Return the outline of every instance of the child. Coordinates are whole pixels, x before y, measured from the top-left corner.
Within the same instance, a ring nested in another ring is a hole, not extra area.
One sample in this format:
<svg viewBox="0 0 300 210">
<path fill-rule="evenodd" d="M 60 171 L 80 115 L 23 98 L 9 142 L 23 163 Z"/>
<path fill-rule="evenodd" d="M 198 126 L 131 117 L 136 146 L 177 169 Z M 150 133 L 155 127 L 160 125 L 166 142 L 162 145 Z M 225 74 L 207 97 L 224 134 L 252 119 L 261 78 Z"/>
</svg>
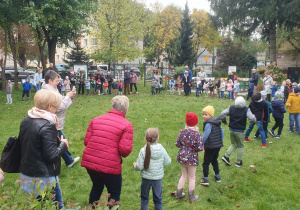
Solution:
<svg viewBox="0 0 300 210">
<path fill-rule="evenodd" d="M 276 81 L 273 81 L 272 84 L 272 89 L 271 87 L 272 94 L 272 98 L 275 97 L 275 94 L 278 89 L 278 86 Z"/>
<path fill-rule="evenodd" d="M 141 187 L 141 210 L 147 210 L 148 208 L 149 196 L 149 192 L 152 185 L 153 198 L 155 206 L 155 209 L 163 209 L 162 200 L 162 179 L 164 175 L 164 166 L 170 165 L 171 159 L 162 145 L 158 143 L 159 139 L 159 135 L 158 128 L 147 128 L 146 135 L 145 139 L 147 143 L 140 151 L 136 163 L 133 164 L 135 170 L 141 171 L 142 180 Z"/>
<path fill-rule="evenodd" d="M 93 92 L 93 94 L 96 94 L 97 82 L 95 79 L 95 77 L 92 77 L 91 80 L 91 85 Z"/>
<path fill-rule="evenodd" d="M 265 91 L 267 95 L 266 96 L 266 100 L 269 102 L 271 102 L 271 89 L 270 82 L 269 81 L 265 81 L 264 90 Z"/>
<path fill-rule="evenodd" d="M 207 80 L 206 79 L 203 85 L 203 89 L 205 92 L 205 97 L 208 97 L 208 92 L 209 84 Z"/>
<path fill-rule="evenodd" d="M 158 83 L 156 79 L 155 78 L 155 77 L 152 78 L 151 87 L 151 91 L 152 95 L 156 95 L 155 90 L 155 89 L 158 85 Z"/>
<path fill-rule="evenodd" d="M 88 95 L 90 95 L 90 89 L 91 85 L 89 77 L 88 79 L 85 83 L 87 94 Z"/>
<path fill-rule="evenodd" d="M 31 88 L 30 78 L 28 77 L 27 77 L 25 82 L 23 84 L 23 88 L 22 101 L 24 101 L 24 97 L 26 93 L 28 100 L 29 102 L 29 92 Z"/>
<path fill-rule="evenodd" d="M 62 83 L 61 91 L 62 93 L 61 92 L 62 96 L 64 96 L 66 91 L 63 79 L 61 79 L 61 85 Z"/>
<path fill-rule="evenodd" d="M 283 81 L 281 87 L 280 86 L 280 91 L 284 93 L 284 90 L 286 85 L 286 81 Z"/>
<path fill-rule="evenodd" d="M 202 85 L 201 81 L 199 77 L 197 77 L 195 85 L 196 87 L 196 97 L 199 97 L 200 91 L 202 87 Z"/>
<path fill-rule="evenodd" d="M 237 97 L 238 92 L 239 94 L 239 83 L 236 79 L 234 82 L 233 93 L 234 91 L 234 99 L 238 98 Z"/>
<path fill-rule="evenodd" d="M 217 83 L 215 83 L 215 85 L 217 92 L 217 97 L 220 98 L 221 98 L 220 93 L 220 86 L 221 82 L 219 78 L 217 81 Z"/>
<path fill-rule="evenodd" d="M 113 82 L 112 87 L 114 96 L 115 95 L 117 95 L 118 84 L 116 83 L 116 79 L 114 79 Z"/>
<path fill-rule="evenodd" d="M 248 99 L 252 97 L 254 90 L 254 83 L 249 83 L 248 89 L 247 100 L 248 102 Z"/>
<path fill-rule="evenodd" d="M 279 91 L 276 91 L 275 96 L 274 94 L 275 98 L 274 101 L 273 99 L 271 104 L 273 109 L 273 117 L 275 121 L 275 124 L 271 130 L 269 130 L 270 135 L 278 139 L 280 139 L 280 137 L 284 124 L 283 125 L 284 113 L 286 112 L 284 103 L 283 98 L 283 92 Z M 275 135 L 274 131 L 278 128 L 278 133 L 279 134 Z"/>
<path fill-rule="evenodd" d="M 105 90 L 105 94 L 108 95 L 108 89 L 109 85 L 107 80 L 105 80 L 104 86 Z"/>
<path fill-rule="evenodd" d="M 228 94 L 228 99 L 231 100 L 232 100 L 232 99 L 233 95 L 232 97 L 233 91 L 233 85 L 234 85 L 232 80 L 230 78 L 227 84 L 226 83 Z"/>
<path fill-rule="evenodd" d="M 299 136 L 300 134 L 300 87 L 295 87 L 294 89 L 294 93 L 290 93 L 287 100 L 286 105 L 288 107 L 289 117 L 289 128 L 291 133 L 295 132 L 294 131 L 294 123 L 296 120 L 296 129 Z"/>
<path fill-rule="evenodd" d="M 250 110 L 246 105 L 246 100 L 242 97 L 240 96 L 235 99 L 235 105 L 233 105 L 221 112 L 221 117 L 220 117 L 222 121 L 225 125 L 228 125 L 226 118 L 228 115 L 230 120 L 229 125 L 231 144 L 231 145 L 226 152 L 222 159 L 227 165 L 231 165 L 229 158 L 232 152 L 233 152 L 237 149 L 238 149 L 237 154 L 237 161 L 235 165 L 236 167 L 240 167 L 243 165 L 242 158 L 244 150 L 244 132 L 246 128 L 247 118 L 248 118 L 251 123 L 255 123 L 256 122 L 256 118 L 255 117 Z"/>
<path fill-rule="evenodd" d="M 262 101 L 261 93 L 256 93 L 252 96 L 252 100 L 250 103 L 249 107 L 252 113 L 255 115 L 256 119 L 256 123 L 255 123 L 261 136 L 262 149 L 267 147 L 266 141 L 266 138 L 265 133 L 263 129 L 263 121 L 266 122 L 268 121 L 268 115 L 263 113 L 267 113 L 268 112 L 268 108 L 267 104 L 263 99 Z M 245 134 L 244 142 L 250 142 L 252 141 L 248 138 L 252 130 L 253 130 L 254 124 L 250 124 Z"/>
<path fill-rule="evenodd" d="M 119 91 L 119 95 L 122 95 L 123 85 L 122 80 L 120 80 L 118 86 Z"/>
<path fill-rule="evenodd" d="M 284 88 L 284 92 L 285 102 L 288 100 L 289 94 L 290 93 L 292 92 L 292 88 L 291 81 L 292 80 L 288 79 L 286 80 L 286 84 Z"/>
<path fill-rule="evenodd" d="M 223 99 L 224 99 L 224 95 L 226 83 L 225 83 L 224 79 L 221 79 L 220 87 L 221 97 Z"/>
<path fill-rule="evenodd" d="M 57 88 L 60 94 L 62 94 L 62 90 L 61 92 L 62 86 L 62 82 L 60 76 L 59 79 L 59 83 L 57 84 Z"/>
<path fill-rule="evenodd" d="M 97 83 L 98 95 L 101 95 L 101 91 L 102 87 L 101 80 L 99 79 L 98 78 Z"/>
<path fill-rule="evenodd" d="M 210 80 L 209 85 L 208 87 L 210 92 L 209 96 L 210 98 L 212 94 L 214 98 L 215 96 L 214 88 L 215 88 L 212 81 L 211 82 Z"/>
<path fill-rule="evenodd" d="M 175 199 L 180 199 L 184 197 L 183 188 L 187 179 L 189 179 L 189 189 L 188 193 L 190 200 L 189 198 L 190 203 L 191 203 L 199 199 L 198 195 L 194 195 L 195 184 L 196 172 L 196 168 L 199 164 L 198 159 L 198 152 L 203 150 L 201 134 L 198 132 L 198 128 L 197 126 L 198 122 L 198 118 L 196 114 L 192 113 L 186 113 L 186 125 L 185 129 L 180 131 L 176 141 L 175 145 L 181 149 L 178 152 L 177 158 L 177 162 L 181 164 L 182 175 L 179 181 L 176 193 Z"/>
<path fill-rule="evenodd" d="M 70 88 L 71 83 L 68 76 L 66 76 L 65 79 L 64 83 L 65 87 L 66 93 L 70 92 L 71 89 Z"/>
<path fill-rule="evenodd" d="M 12 85 L 10 80 L 9 79 L 6 83 L 6 92 L 5 90 L 7 98 L 7 103 L 5 104 L 12 104 Z"/>
<path fill-rule="evenodd" d="M 171 77 L 171 79 L 169 83 L 170 89 L 170 94 L 173 95 L 175 91 L 175 82 L 173 77 Z"/>
<path fill-rule="evenodd" d="M 177 85 L 178 96 L 182 95 L 181 94 L 181 90 L 182 84 L 181 78 L 182 77 L 178 76 L 176 85 Z"/>
<path fill-rule="evenodd" d="M 219 170 L 218 159 L 220 148 L 224 146 L 223 145 L 224 132 L 221 126 L 221 121 L 219 117 L 214 117 L 215 110 L 213 106 L 207 106 L 202 110 L 202 114 L 205 121 L 203 127 L 203 142 L 205 153 L 204 152 L 203 170 L 204 177 L 203 178 L 200 182 L 201 185 L 208 186 L 209 184 L 208 176 L 209 172 L 209 165 L 212 164 L 214 172 L 215 172 L 215 181 L 217 182 L 221 182 L 221 177 L 220 179 Z"/>
</svg>

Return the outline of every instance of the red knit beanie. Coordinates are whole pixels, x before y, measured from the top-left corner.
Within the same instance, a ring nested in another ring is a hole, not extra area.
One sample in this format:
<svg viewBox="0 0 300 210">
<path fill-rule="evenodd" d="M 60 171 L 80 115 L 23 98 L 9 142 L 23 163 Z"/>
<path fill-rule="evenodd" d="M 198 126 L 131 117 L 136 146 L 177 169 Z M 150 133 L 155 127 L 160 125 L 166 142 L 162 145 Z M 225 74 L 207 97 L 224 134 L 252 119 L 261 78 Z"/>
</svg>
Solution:
<svg viewBox="0 0 300 210">
<path fill-rule="evenodd" d="M 192 127 L 193 127 L 198 124 L 198 118 L 196 114 L 194 113 L 187 113 L 186 116 L 186 122 L 187 126 Z"/>
</svg>

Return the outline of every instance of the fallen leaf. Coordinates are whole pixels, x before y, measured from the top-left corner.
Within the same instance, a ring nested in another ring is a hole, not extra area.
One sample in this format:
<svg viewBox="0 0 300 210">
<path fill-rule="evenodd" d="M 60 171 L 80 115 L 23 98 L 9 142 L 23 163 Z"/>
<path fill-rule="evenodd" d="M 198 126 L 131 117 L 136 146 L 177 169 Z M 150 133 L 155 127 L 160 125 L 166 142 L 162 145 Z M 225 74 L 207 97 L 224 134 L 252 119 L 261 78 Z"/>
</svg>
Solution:
<svg viewBox="0 0 300 210">
<path fill-rule="evenodd" d="M 252 168 L 256 167 L 254 165 L 250 165 L 251 169 Z"/>
<path fill-rule="evenodd" d="M 241 207 L 239 206 L 241 205 L 236 205 L 237 208 Z"/>
<path fill-rule="evenodd" d="M 211 202 L 211 199 L 209 198 L 206 199 L 208 200 L 206 201 Z"/>
<path fill-rule="evenodd" d="M 169 194 L 172 196 L 176 196 L 176 191 L 173 191 Z"/>
<path fill-rule="evenodd" d="M 251 170 L 252 173 L 257 173 L 257 171 L 255 170 Z"/>
<path fill-rule="evenodd" d="M 4 182 L 0 185 L 3 187 L 5 186 Z"/>
<path fill-rule="evenodd" d="M 228 188 L 233 188 L 235 186 L 233 185 L 229 185 Z"/>
<path fill-rule="evenodd" d="M 291 148 L 292 148 L 292 145 L 288 146 Z"/>
<path fill-rule="evenodd" d="M 272 144 L 274 142 L 270 141 L 269 144 Z"/>
<path fill-rule="evenodd" d="M 168 143 L 167 141 L 167 145 L 170 145 L 169 141 Z"/>
<path fill-rule="evenodd" d="M 216 189 L 216 191 L 220 194 L 221 194 L 220 191 Z"/>
<path fill-rule="evenodd" d="M 183 125 L 183 122 L 179 123 L 182 125 Z"/>
</svg>

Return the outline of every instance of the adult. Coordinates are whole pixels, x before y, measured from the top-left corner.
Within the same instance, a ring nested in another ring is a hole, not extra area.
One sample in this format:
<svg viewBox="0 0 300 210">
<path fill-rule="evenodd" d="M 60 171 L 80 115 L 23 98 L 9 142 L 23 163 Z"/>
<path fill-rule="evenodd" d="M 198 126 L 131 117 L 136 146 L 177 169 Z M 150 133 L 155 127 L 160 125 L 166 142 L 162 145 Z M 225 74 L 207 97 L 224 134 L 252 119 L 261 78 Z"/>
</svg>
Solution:
<svg viewBox="0 0 300 210">
<path fill-rule="evenodd" d="M 249 83 L 253 83 L 254 85 L 254 92 L 253 93 L 257 92 L 256 91 L 256 89 L 258 82 L 258 77 L 259 79 L 257 72 L 256 74 L 256 69 L 252 69 L 252 78 L 248 78 L 250 79 Z"/>
<path fill-rule="evenodd" d="M 159 71 L 158 72 L 157 70 L 156 75 L 154 75 L 155 79 L 156 80 L 158 85 L 157 84 L 158 88 L 159 94 L 161 93 L 162 83 L 162 77 Z M 156 92 L 157 94 L 157 91 Z"/>
<path fill-rule="evenodd" d="M 205 80 L 206 76 L 207 78 L 206 72 L 205 74 L 203 67 L 202 69 L 201 67 L 200 72 L 197 73 L 197 77 L 199 77 L 201 82 L 201 91 L 203 94 L 204 89 L 203 91 L 203 87 Z"/>
<path fill-rule="evenodd" d="M 184 77 L 182 79 L 183 85 L 184 83 L 184 88 L 185 96 L 188 96 L 190 93 L 190 81 L 191 83 L 190 78 L 188 72 L 189 71 L 185 71 Z"/>
<path fill-rule="evenodd" d="M 230 78 L 231 79 L 233 83 L 234 81 L 234 76 L 232 72 L 230 71 L 228 71 L 227 83 L 228 81 L 229 83 Z"/>
<path fill-rule="evenodd" d="M 48 68 L 46 68 L 46 71 L 45 69 L 44 75 L 50 70 L 55 71 L 53 63 L 50 63 Z"/>
<path fill-rule="evenodd" d="M 28 115 L 22 122 L 20 128 L 21 159 L 19 168 L 20 170 L 20 178 L 24 180 L 21 184 L 22 189 L 26 194 L 31 195 L 32 193 L 40 195 L 40 191 L 36 191 L 38 185 L 41 181 L 40 190 L 42 190 L 55 182 L 54 188 L 55 194 L 55 200 L 58 204 L 59 209 L 64 208 L 61 189 L 60 190 L 58 174 L 60 174 L 61 162 L 60 162 L 62 154 L 68 149 L 68 142 L 65 138 L 58 139 L 57 134 L 58 120 L 55 113 L 59 108 L 61 104 L 61 98 L 60 94 L 49 90 L 39 90 L 34 97 L 35 107 L 34 107 L 28 111 Z M 39 181 L 34 181 L 39 178 Z"/>
<path fill-rule="evenodd" d="M 113 78 L 111 75 L 111 72 L 108 72 L 106 78 L 106 79 L 108 82 L 108 94 L 110 95 L 111 94 L 111 90 L 112 86 Z"/>
<path fill-rule="evenodd" d="M 78 93 L 79 95 L 82 89 L 82 95 L 84 95 L 84 90 L 86 77 L 86 73 L 82 67 L 78 72 L 77 75 L 78 80 L 79 84 Z"/>
<path fill-rule="evenodd" d="M 40 90 L 41 85 L 42 81 L 42 72 L 41 68 L 37 67 L 37 71 L 34 76 L 33 82 L 32 83 L 36 91 Z"/>
<path fill-rule="evenodd" d="M 90 194 L 89 203 L 92 204 L 100 199 L 104 186 L 106 186 L 109 196 L 108 200 L 113 199 L 118 203 L 120 199 L 122 180 L 122 157 L 125 158 L 131 153 L 133 140 L 133 126 L 129 121 L 125 119 L 129 106 L 129 99 L 125 96 L 115 96 L 112 100 L 112 108 L 108 113 L 93 119 L 92 120 L 89 125 L 87 131 L 84 141 L 85 148 L 83 154 L 81 166 L 86 168 L 93 184 Z M 101 134 L 105 133 L 105 135 Z"/>
<path fill-rule="evenodd" d="M 74 96 L 76 95 L 76 91 L 72 90 L 65 95 L 67 96 L 61 96 L 62 101 L 60 106 L 59 108 L 55 113 L 57 116 L 59 123 L 59 124 L 57 128 L 59 137 L 63 136 L 65 139 L 65 137 L 62 131 L 64 127 L 66 110 L 74 101 Z M 42 89 L 46 89 L 51 90 L 58 93 L 58 91 L 57 86 L 59 82 L 59 76 L 56 72 L 52 71 L 48 71 L 46 75 L 45 76 L 45 84 L 42 85 Z M 62 156 L 64 160 L 67 167 L 72 167 L 75 163 L 79 161 L 80 157 L 73 158 L 68 149 Z"/>
<path fill-rule="evenodd" d="M 187 71 L 188 71 L 189 80 L 192 81 L 192 72 L 189 68 L 189 66 L 185 66 L 185 70 L 183 70 L 182 75 L 181 79 L 182 78 L 183 78 L 186 70 Z"/>
<path fill-rule="evenodd" d="M 104 76 L 104 75 L 100 67 L 97 67 L 97 71 L 95 71 L 94 75 L 95 79 L 99 73 L 103 78 Z"/>
<path fill-rule="evenodd" d="M 73 87 L 75 87 L 75 83 L 76 75 L 74 71 L 73 67 L 70 67 L 68 72 L 67 73 L 67 77 L 68 75 L 71 85 L 70 87 L 72 91 Z"/>
<path fill-rule="evenodd" d="M 138 82 L 138 78 L 136 74 L 135 74 L 133 70 L 131 70 L 130 73 L 130 91 L 132 95 L 132 86 L 134 86 L 136 93 L 138 93 L 136 83 Z"/>
<path fill-rule="evenodd" d="M 124 87 L 125 85 L 124 89 L 124 93 L 126 96 L 126 92 L 127 90 L 127 94 L 130 95 L 129 89 L 130 79 L 130 74 L 126 68 L 124 71 Z"/>
<path fill-rule="evenodd" d="M 260 78 L 263 83 L 264 86 L 265 84 L 265 82 L 268 81 L 269 83 L 269 85 L 271 85 L 273 81 L 273 79 L 269 72 L 267 71 L 265 71 L 264 74 L 265 77 L 264 78 Z"/>
</svg>

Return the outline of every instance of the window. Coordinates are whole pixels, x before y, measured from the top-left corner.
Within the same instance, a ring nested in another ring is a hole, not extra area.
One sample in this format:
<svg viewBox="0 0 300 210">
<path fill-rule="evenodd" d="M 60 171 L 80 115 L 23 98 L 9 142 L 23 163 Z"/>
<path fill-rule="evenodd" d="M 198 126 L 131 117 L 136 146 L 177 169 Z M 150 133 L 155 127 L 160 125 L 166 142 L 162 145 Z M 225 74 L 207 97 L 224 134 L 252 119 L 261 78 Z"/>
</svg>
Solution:
<svg viewBox="0 0 300 210">
<path fill-rule="evenodd" d="M 83 41 L 83 47 L 87 47 L 88 45 L 88 41 L 89 40 L 85 39 Z"/>
<path fill-rule="evenodd" d="M 74 46 L 74 42 L 73 41 L 69 41 L 69 45 L 72 49 Z"/>
<path fill-rule="evenodd" d="M 93 46 L 97 45 L 97 40 L 94 38 L 91 39 L 91 43 Z"/>
<path fill-rule="evenodd" d="M 59 61 L 59 55 L 56 55 L 56 61 Z"/>
</svg>

